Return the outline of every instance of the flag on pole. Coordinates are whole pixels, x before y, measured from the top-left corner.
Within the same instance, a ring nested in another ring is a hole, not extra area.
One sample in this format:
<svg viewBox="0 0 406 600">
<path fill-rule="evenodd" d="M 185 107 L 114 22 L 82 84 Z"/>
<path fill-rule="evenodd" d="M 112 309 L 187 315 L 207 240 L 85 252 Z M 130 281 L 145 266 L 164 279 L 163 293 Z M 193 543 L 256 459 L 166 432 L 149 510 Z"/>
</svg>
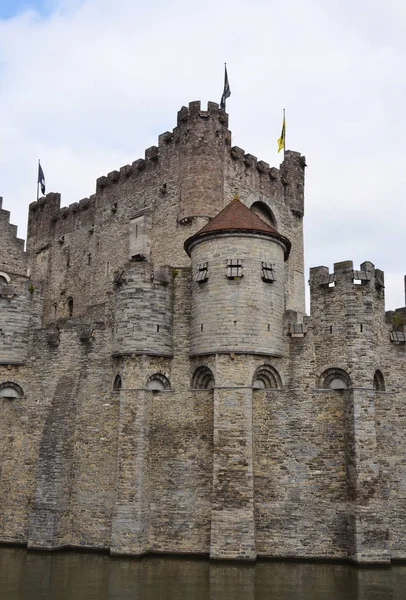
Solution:
<svg viewBox="0 0 406 600">
<path fill-rule="evenodd" d="M 38 179 L 37 183 L 40 184 L 42 194 L 45 195 L 46 189 L 44 173 L 40 164 L 40 161 L 38 164 Z"/>
<path fill-rule="evenodd" d="M 280 150 L 285 149 L 285 140 L 286 126 L 285 115 L 285 111 L 284 109 L 283 121 L 281 135 L 279 139 L 277 140 L 278 146 L 278 152 L 279 154 Z"/>
<path fill-rule="evenodd" d="M 231 94 L 230 86 L 229 84 L 227 70 L 226 66 L 225 64 L 225 69 L 224 88 L 223 93 L 221 98 L 220 107 L 221 108 L 225 110 L 226 108 L 226 100 Z"/>
</svg>

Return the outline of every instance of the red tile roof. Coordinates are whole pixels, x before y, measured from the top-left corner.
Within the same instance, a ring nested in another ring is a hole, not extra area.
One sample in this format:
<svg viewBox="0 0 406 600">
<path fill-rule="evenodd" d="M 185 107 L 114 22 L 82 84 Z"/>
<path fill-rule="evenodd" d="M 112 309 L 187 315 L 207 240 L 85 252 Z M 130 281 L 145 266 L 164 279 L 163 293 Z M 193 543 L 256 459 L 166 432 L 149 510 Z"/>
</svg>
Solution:
<svg viewBox="0 0 406 600">
<path fill-rule="evenodd" d="M 193 236 L 187 239 L 184 245 L 186 252 L 190 254 L 189 249 L 193 242 L 198 239 L 211 236 L 214 233 L 238 232 L 245 233 L 258 233 L 267 235 L 282 242 L 285 246 L 285 261 L 288 258 L 291 246 L 290 242 L 286 237 L 281 235 L 278 231 L 252 212 L 247 206 L 238 200 L 233 200 L 219 213 Z"/>
</svg>

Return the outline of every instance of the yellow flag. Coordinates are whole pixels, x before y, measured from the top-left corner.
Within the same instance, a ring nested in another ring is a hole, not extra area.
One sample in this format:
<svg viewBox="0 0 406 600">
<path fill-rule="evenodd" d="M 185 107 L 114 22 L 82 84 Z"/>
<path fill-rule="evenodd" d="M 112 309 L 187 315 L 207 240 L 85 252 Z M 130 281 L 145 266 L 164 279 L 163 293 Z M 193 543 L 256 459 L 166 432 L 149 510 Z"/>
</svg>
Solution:
<svg viewBox="0 0 406 600">
<path fill-rule="evenodd" d="M 285 136 L 286 128 L 285 115 L 284 113 L 283 120 L 281 135 L 277 142 L 278 144 L 278 152 L 280 152 L 280 150 L 285 149 Z"/>
</svg>

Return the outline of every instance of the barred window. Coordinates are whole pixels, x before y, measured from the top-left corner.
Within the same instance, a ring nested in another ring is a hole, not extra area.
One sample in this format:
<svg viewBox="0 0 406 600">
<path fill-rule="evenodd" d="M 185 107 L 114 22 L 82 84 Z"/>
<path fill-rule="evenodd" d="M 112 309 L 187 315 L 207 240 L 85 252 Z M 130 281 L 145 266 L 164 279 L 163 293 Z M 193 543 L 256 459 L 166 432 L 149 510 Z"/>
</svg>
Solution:
<svg viewBox="0 0 406 600">
<path fill-rule="evenodd" d="M 227 278 L 231 279 L 240 278 L 243 276 L 242 267 L 242 259 L 228 259 L 227 262 Z"/>
<path fill-rule="evenodd" d="M 264 262 L 262 262 L 262 280 L 265 282 L 271 283 L 275 281 L 275 277 L 272 264 Z"/>
<path fill-rule="evenodd" d="M 207 281 L 208 279 L 208 263 L 206 262 L 204 263 L 198 264 L 195 280 L 197 282 L 202 283 Z"/>
</svg>

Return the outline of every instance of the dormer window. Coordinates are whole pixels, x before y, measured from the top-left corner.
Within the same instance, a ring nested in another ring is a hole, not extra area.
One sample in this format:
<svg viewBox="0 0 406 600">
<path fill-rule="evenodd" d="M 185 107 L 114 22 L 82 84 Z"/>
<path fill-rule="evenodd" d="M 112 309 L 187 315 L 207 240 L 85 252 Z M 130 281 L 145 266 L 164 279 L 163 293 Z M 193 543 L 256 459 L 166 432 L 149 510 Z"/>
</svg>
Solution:
<svg viewBox="0 0 406 600">
<path fill-rule="evenodd" d="M 198 264 L 197 269 L 195 280 L 196 282 L 203 283 L 207 281 L 208 279 L 208 263 L 206 262 L 204 263 Z"/>
<path fill-rule="evenodd" d="M 262 262 L 262 279 L 263 281 L 268 283 L 272 283 L 275 281 L 275 277 L 272 264 L 266 262 Z"/>
<path fill-rule="evenodd" d="M 242 267 L 242 259 L 228 259 L 227 262 L 227 278 L 230 279 L 238 279 L 242 277 L 243 276 Z"/>
</svg>

